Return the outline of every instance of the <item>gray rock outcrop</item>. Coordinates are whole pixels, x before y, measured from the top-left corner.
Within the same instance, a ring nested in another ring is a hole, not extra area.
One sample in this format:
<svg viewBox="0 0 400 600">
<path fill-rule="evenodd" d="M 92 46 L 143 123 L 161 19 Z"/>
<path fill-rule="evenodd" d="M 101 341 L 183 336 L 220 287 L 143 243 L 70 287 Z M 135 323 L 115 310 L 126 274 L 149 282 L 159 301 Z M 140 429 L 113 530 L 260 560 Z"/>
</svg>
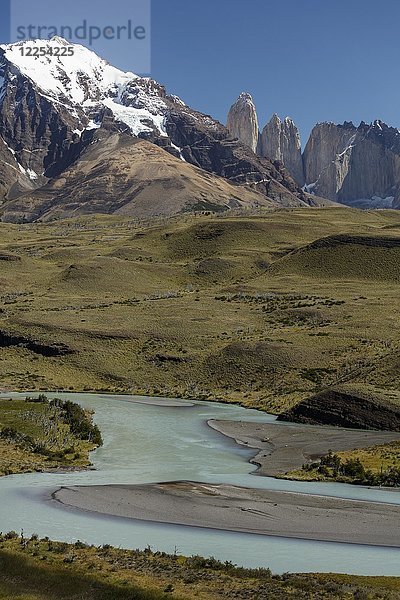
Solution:
<svg viewBox="0 0 400 600">
<path fill-rule="evenodd" d="M 270 160 L 278 170 L 283 165 L 284 169 L 307 194 L 309 199 L 313 196 L 360 208 L 400 208 L 400 130 L 389 126 L 378 120 L 370 124 L 362 123 L 357 127 L 351 121 L 338 124 L 326 122 L 317 124 L 313 129 L 303 153 L 298 127 L 288 116 L 283 120 L 275 113 L 258 136 L 258 145 L 256 141 L 258 129 L 257 113 L 251 96 L 244 92 L 233 105 L 229 113 L 227 127 L 231 134 L 256 152 L 261 158 Z"/>
<path fill-rule="evenodd" d="M 236 102 L 231 106 L 227 120 L 227 128 L 232 136 L 236 138 L 256 152 L 258 144 L 259 134 L 258 120 L 255 106 L 251 95 L 245 92 L 240 94 Z"/>
<path fill-rule="evenodd" d="M 341 203 L 362 208 L 375 207 L 385 208 L 400 207 L 400 130 L 388 126 L 378 120 L 371 124 L 362 123 L 357 127 L 350 122 L 339 125 L 328 123 L 317 124 L 312 131 L 304 152 L 303 159 L 306 187 L 307 191 Z"/>
<path fill-rule="evenodd" d="M 304 177 L 300 135 L 298 129 L 293 120 L 287 117 L 282 121 L 277 114 L 274 114 L 270 121 L 266 125 L 263 130 L 261 135 L 259 147 L 259 152 L 261 156 L 282 162 L 296 182 L 300 185 L 304 185 Z"/>
<path fill-rule="evenodd" d="M 261 157 L 266 158 L 274 162 L 278 161 L 284 165 L 286 169 L 300 187 L 305 183 L 304 176 L 301 145 L 299 131 L 293 120 L 287 117 L 282 121 L 276 113 L 264 128 L 261 135 L 259 132 L 257 112 L 251 95 L 247 93 L 242 93 L 230 109 L 227 120 L 227 128 L 233 137 L 238 139 L 245 145 L 249 147 Z"/>
</svg>

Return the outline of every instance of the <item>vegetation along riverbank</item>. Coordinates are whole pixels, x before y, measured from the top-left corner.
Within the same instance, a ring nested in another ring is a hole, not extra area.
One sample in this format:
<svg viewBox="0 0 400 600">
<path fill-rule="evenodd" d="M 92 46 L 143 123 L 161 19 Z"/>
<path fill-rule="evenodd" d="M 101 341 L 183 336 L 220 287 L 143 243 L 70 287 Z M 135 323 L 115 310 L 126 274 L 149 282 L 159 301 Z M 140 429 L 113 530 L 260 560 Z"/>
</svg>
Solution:
<svg viewBox="0 0 400 600">
<path fill-rule="evenodd" d="M 0 399 L 0 475 L 4 475 L 61 468 L 84 468 L 90 466 L 89 453 L 98 446 L 102 444 L 101 434 L 97 426 L 93 422 L 91 413 L 83 409 L 77 404 L 70 401 L 64 401 L 57 399 L 49 400 L 43 393 L 35 397 L 27 397 L 23 400 L 17 399 Z"/>
<path fill-rule="evenodd" d="M 299 600 L 317 599 L 324 600 L 363 599 L 397 600 L 400 593 L 400 578 L 390 577 L 365 577 L 335 574 L 291 574 L 275 575 L 268 569 L 247 569 L 200 556 L 187 557 L 156 552 L 149 547 L 146 551 L 117 549 L 107 545 L 99 547 L 85 545 L 81 542 L 71 544 L 36 538 L 24 539 L 11 532 L 0 537 L 0 598 L 10 600 L 72 600 L 79 597 L 88 600 L 144 600 L 179 599 L 192 600 L 200 598 L 204 600 L 252 600 L 259 597 L 268 600 L 294 599 Z"/>
</svg>

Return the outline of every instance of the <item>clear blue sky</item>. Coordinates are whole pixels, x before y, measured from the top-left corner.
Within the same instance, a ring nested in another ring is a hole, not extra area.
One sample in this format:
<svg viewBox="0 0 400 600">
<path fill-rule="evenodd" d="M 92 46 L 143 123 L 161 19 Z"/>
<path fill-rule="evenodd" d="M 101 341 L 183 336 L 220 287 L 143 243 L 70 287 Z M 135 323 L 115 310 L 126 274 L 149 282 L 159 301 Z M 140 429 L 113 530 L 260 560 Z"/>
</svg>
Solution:
<svg viewBox="0 0 400 600">
<path fill-rule="evenodd" d="M 337 122 L 381 119 L 394 126 L 400 127 L 400 0 L 208 0 L 152 0 L 152 76 L 166 85 L 169 91 L 179 95 L 190 105 L 223 121 L 231 104 L 242 90 L 253 93 L 262 126 L 274 111 L 283 116 L 291 115 L 300 127 L 304 144 L 311 127 L 318 121 L 330 120 Z M 5 40 L 8 0 L 1 0 L 0 39 Z M 129 57 L 121 56 L 120 66 L 126 68 Z"/>
<path fill-rule="evenodd" d="M 253 94 L 262 126 L 273 112 L 294 118 L 301 130 L 304 144 L 311 128 L 317 121 L 370 121 L 378 118 L 400 128 L 400 0 L 204 0 L 197 2 L 186 0 L 153 0 L 153 75 L 190 104 L 224 121 L 231 103 L 242 90 Z"/>
</svg>

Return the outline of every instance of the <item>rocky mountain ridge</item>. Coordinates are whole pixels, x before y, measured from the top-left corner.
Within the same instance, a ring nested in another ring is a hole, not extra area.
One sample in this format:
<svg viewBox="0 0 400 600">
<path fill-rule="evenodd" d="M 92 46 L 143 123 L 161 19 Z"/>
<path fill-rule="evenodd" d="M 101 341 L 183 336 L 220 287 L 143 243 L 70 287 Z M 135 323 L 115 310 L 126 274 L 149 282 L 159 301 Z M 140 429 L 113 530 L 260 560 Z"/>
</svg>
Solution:
<svg viewBox="0 0 400 600">
<path fill-rule="evenodd" d="M 333 123 L 318 123 L 313 129 L 302 154 L 299 131 L 292 119 L 286 117 L 283 121 L 275 114 L 258 135 L 257 153 L 263 157 L 267 157 L 284 165 L 294 179 L 306 192 L 344 204 L 361 208 L 400 208 L 400 131 L 378 120 L 370 124 L 362 122 L 358 127 L 351 122 L 346 122 L 340 125 Z M 250 124 L 241 120 L 240 130 L 236 126 L 233 118 L 237 111 L 234 105 L 230 112 L 230 118 L 227 125 L 231 133 L 246 143 L 245 135 L 240 135 Z M 252 97 L 248 95 L 256 115 L 256 109 Z M 253 115 L 251 123 L 256 119 Z"/>
<path fill-rule="evenodd" d="M 61 187 L 64 172 L 81 159 L 91 144 L 100 142 L 95 132 L 101 130 L 147 141 L 159 147 L 175 159 L 178 172 L 185 162 L 214 175 L 227 179 L 231 187 L 243 186 L 250 191 L 248 202 L 252 207 L 255 193 L 266 205 L 295 206 L 308 205 L 312 202 L 280 164 L 258 156 L 246 145 L 234 140 L 227 129 L 209 116 L 193 110 L 177 97 L 168 94 L 162 85 L 151 79 L 120 71 L 83 46 L 73 45 L 58 37 L 48 40 L 29 41 L 30 46 L 40 48 L 44 46 L 52 51 L 44 56 L 27 56 L 24 47 L 28 42 L 0 46 L 0 191 L 4 203 L 2 208 L 3 218 L 10 220 L 20 218 L 9 203 L 24 195 L 25 199 L 30 195 L 36 208 L 33 212 L 37 215 L 37 191 L 50 183 Z M 189 198 L 186 209 L 191 210 L 203 196 Z M 60 48 L 73 48 L 73 56 L 59 57 Z M 24 221 L 32 218 L 28 203 L 24 201 Z M 152 198 L 153 203 L 158 203 L 160 190 L 157 185 Z M 194 172 L 187 169 L 181 178 L 195 176 Z M 247 203 L 243 189 L 239 194 L 245 207 Z M 229 202 L 225 196 L 221 203 L 228 210 Z"/>
</svg>

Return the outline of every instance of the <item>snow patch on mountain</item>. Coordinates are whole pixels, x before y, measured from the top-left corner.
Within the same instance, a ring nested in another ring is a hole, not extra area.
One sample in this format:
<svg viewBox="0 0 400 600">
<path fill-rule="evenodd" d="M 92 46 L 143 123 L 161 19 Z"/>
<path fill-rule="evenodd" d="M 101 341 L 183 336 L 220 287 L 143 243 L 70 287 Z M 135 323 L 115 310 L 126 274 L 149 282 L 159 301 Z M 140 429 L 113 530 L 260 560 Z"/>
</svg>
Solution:
<svg viewBox="0 0 400 600">
<path fill-rule="evenodd" d="M 34 171 L 31 169 L 25 169 L 18 161 L 18 167 L 21 172 L 22 173 L 28 177 L 29 179 L 34 180 L 38 179 L 38 174 Z"/>
<path fill-rule="evenodd" d="M 147 109 L 129 107 L 120 104 L 111 98 L 103 100 L 103 104 L 111 110 L 116 120 L 126 125 L 130 130 L 132 134 L 136 136 L 144 132 L 151 132 L 154 126 L 162 136 L 167 136 L 167 135 L 163 127 L 164 115 L 162 114 L 154 115 Z"/>
<path fill-rule="evenodd" d="M 4 139 L 0 137 L 0 138 L 3 142 L 3 143 L 6 147 L 11 153 L 12 154 L 15 156 L 16 154 L 16 152 L 6 143 Z"/>
<path fill-rule="evenodd" d="M 80 137 L 84 131 L 86 131 L 100 128 L 101 124 L 100 123 L 93 120 L 91 120 L 87 125 L 85 128 L 80 128 L 82 129 L 77 128 L 72 132 Z"/>
<path fill-rule="evenodd" d="M 309 184 L 305 184 L 302 188 L 305 192 L 310 194 L 314 194 L 314 191 L 317 185 L 318 181 L 316 181 Z"/>
<path fill-rule="evenodd" d="M 5 141 L 1 136 L 0 139 L 8 150 L 14 157 L 17 167 L 3 160 L 4 164 L 5 164 L 9 166 L 15 170 L 18 168 L 21 173 L 28 177 L 31 181 L 38 179 L 38 175 L 34 170 L 30 169 L 31 168 L 26 169 L 22 166 L 17 157 L 16 153 Z"/>
<path fill-rule="evenodd" d="M 355 145 L 354 143 L 356 138 L 356 134 L 354 134 L 343 151 L 337 155 L 337 158 L 340 158 L 347 154 L 347 153 L 355 147 Z"/>
</svg>

